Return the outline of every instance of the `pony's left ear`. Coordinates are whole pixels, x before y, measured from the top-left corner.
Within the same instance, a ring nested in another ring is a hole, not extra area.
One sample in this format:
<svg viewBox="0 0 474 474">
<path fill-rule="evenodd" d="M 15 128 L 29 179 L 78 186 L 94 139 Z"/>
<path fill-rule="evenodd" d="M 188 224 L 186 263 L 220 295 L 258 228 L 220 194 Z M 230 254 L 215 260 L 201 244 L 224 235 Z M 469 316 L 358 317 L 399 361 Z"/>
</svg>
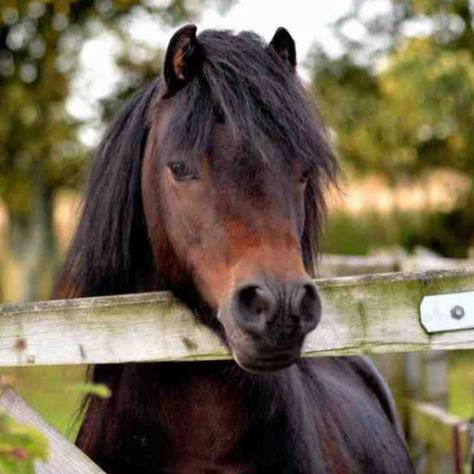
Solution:
<svg viewBox="0 0 474 474">
<path fill-rule="evenodd" d="M 297 62 L 296 57 L 296 50 L 295 43 L 292 37 L 288 31 L 284 27 L 279 27 L 276 31 L 272 39 L 269 44 L 269 47 L 273 48 L 283 60 L 287 65 L 291 71 L 295 70 Z"/>
<path fill-rule="evenodd" d="M 190 24 L 179 29 L 172 37 L 170 41 L 166 52 L 163 71 L 164 81 L 166 89 L 164 93 L 163 97 L 167 98 L 172 96 L 191 80 L 201 63 L 202 57 L 201 49 L 196 36 L 197 26 Z"/>
</svg>

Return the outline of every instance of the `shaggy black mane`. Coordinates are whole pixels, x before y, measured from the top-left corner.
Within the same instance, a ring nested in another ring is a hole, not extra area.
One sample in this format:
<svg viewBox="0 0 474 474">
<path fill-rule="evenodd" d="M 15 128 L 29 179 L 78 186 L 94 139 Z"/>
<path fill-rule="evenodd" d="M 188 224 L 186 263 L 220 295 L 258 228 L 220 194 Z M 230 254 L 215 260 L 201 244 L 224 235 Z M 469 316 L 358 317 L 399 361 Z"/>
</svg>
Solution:
<svg viewBox="0 0 474 474">
<path fill-rule="evenodd" d="M 190 158 L 199 157 L 208 150 L 214 125 L 223 121 L 230 125 L 240 141 L 249 147 L 258 147 L 261 136 L 278 143 L 287 160 L 297 160 L 313 171 L 306 193 L 306 224 L 302 240 L 304 259 L 307 270 L 311 273 L 314 266 L 313 258 L 325 215 L 325 188 L 336 179 L 337 165 L 327 141 L 326 132 L 314 106 L 299 81 L 273 49 L 267 46 L 259 36 L 249 32 L 234 34 L 230 32 L 208 30 L 197 36 L 203 56 L 202 65 L 190 82 L 172 98 L 175 112 L 160 148 L 183 149 Z M 140 177 L 142 159 L 150 128 L 150 119 L 159 96 L 160 80 L 147 86 L 128 102 L 110 126 L 96 152 L 88 180 L 83 211 L 76 234 L 58 283 L 56 294 L 65 297 L 105 295 L 144 290 L 142 280 L 154 270 L 148 266 L 152 260 L 143 217 Z"/>
<path fill-rule="evenodd" d="M 224 119 L 242 141 L 251 146 L 256 144 L 256 138 L 263 135 L 283 146 L 289 159 L 297 159 L 316 167 L 324 177 L 334 178 L 336 165 L 327 142 L 324 127 L 297 77 L 283 62 L 280 56 L 257 35 L 248 31 L 236 35 L 226 31 L 208 30 L 199 35 L 198 39 L 203 55 L 202 66 L 187 86 L 176 96 L 174 120 L 170 124 L 168 138 L 173 147 L 183 147 L 187 150 L 194 150 L 198 156 L 207 151 L 215 122 Z"/>
</svg>

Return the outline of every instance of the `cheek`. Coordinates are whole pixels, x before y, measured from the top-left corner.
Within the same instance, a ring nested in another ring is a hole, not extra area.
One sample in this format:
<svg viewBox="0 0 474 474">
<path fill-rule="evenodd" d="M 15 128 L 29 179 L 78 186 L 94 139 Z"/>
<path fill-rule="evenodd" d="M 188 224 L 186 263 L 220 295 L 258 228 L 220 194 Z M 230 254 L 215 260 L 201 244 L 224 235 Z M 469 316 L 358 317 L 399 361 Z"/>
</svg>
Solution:
<svg viewBox="0 0 474 474">
<path fill-rule="evenodd" d="M 177 182 L 165 171 L 161 180 L 161 187 L 163 191 L 163 200 L 166 210 L 166 225 L 169 233 L 179 247 L 192 250 L 192 249 L 201 247 L 205 242 L 206 230 L 213 225 L 214 215 L 212 201 L 210 194 L 201 181 Z"/>
<path fill-rule="evenodd" d="M 166 207 L 163 201 L 163 196 L 160 179 L 152 160 L 145 159 L 143 164 L 142 177 L 142 202 L 148 237 L 152 247 L 154 258 L 154 263 L 159 270 L 160 278 L 164 279 L 170 283 L 177 284 L 182 277 L 176 263 L 176 259 L 170 241 L 166 226 Z"/>
<path fill-rule="evenodd" d="M 196 284 L 208 303 L 217 307 L 219 301 L 228 286 L 230 276 L 227 261 L 228 250 L 226 242 L 226 236 L 217 212 L 218 204 L 211 188 L 201 181 L 182 183 L 176 182 L 171 178 L 164 177 L 162 184 L 164 202 L 167 216 L 166 225 L 170 243 L 179 260 L 183 263 L 189 273 L 193 275 Z"/>
</svg>

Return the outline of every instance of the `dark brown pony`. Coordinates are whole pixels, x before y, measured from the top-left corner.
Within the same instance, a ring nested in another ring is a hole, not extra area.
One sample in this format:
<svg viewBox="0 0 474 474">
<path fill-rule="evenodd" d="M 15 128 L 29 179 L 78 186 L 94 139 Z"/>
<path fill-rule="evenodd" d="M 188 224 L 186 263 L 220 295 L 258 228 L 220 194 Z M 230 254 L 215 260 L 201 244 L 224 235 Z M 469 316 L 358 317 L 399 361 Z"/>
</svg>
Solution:
<svg viewBox="0 0 474 474">
<path fill-rule="evenodd" d="M 299 356 L 305 335 L 316 327 L 322 311 L 318 293 L 311 280 L 325 208 L 325 188 L 336 180 L 337 166 L 326 140 L 325 130 L 296 75 L 295 45 L 289 33 L 280 27 L 268 45 L 254 34 L 206 31 L 196 37 L 196 26 L 185 26 L 174 35 L 167 49 L 163 76 L 137 94 L 111 124 L 97 152 L 90 175 L 83 213 L 58 285 L 57 296 L 79 297 L 170 289 L 192 309 L 198 321 L 210 327 L 232 352 L 234 361 L 223 362 L 103 365 L 94 367 L 92 380 L 109 385 L 113 395 L 109 400 L 89 399 L 77 444 L 108 473 L 180 473 L 389 474 L 413 472 L 390 395 L 379 375 L 366 359 L 358 357 L 301 360 Z"/>
</svg>

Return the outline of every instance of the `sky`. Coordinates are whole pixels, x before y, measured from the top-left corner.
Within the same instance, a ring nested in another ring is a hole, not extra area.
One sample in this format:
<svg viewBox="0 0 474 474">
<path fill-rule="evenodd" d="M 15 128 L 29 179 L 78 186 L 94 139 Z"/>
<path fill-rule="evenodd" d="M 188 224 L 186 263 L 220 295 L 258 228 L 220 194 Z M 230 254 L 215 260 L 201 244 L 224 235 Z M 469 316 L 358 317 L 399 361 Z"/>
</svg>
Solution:
<svg viewBox="0 0 474 474">
<path fill-rule="evenodd" d="M 270 40 L 277 27 L 284 26 L 291 34 L 295 40 L 299 57 L 304 59 L 316 39 L 330 49 L 333 38 L 329 30 L 329 24 L 349 10 L 351 4 L 351 0 L 240 0 L 224 17 L 214 10 L 207 10 L 198 25 L 204 28 L 228 28 L 236 30 L 252 30 L 262 35 L 265 39 Z"/>
<path fill-rule="evenodd" d="M 284 26 L 294 38 L 296 43 L 300 74 L 304 79 L 309 76 L 304 67 L 304 62 L 315 42 L 320 43 L 329 54 L 338 55 L 338 47 L 329 25 L 350 9 L 352 0 L 238 0 L 224 15 L 211 8 L 205 9 L 197 21 L 198 31 L 209 28 L 239 30 L 251 30 L 261 35 L 269 42 L 278 26 Z M 80 65 L 79 72 L 74 82 L 71 97 L 68 103 L 68 110 L 73 116 L 91 123 L 98 119 L 97 102 L 108 94 L 119 80 L 119 72 L 114 65 L 114 55 L 118 53 L 118 43 L 109 35 L 101 33 L 86 43 L 79 57 Z M 175 29 L 162 24 L 157 25 L 156 21 L 144 14 L 137 14 L 127 27 L 128 33 L 138 41 L 165 49 L 170 37 Z M 94 145 L 100 132 L 96 127 L 84 127 L 80 138 L 86 145 Z"/>
</svg>

